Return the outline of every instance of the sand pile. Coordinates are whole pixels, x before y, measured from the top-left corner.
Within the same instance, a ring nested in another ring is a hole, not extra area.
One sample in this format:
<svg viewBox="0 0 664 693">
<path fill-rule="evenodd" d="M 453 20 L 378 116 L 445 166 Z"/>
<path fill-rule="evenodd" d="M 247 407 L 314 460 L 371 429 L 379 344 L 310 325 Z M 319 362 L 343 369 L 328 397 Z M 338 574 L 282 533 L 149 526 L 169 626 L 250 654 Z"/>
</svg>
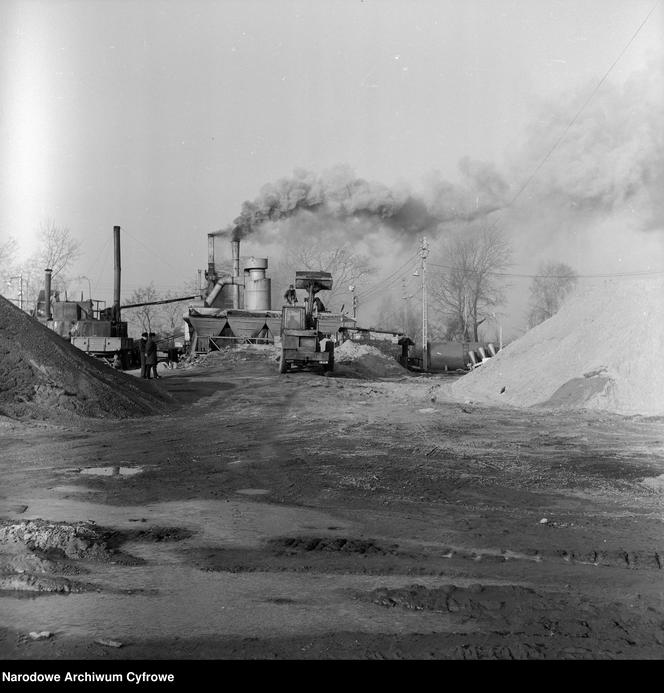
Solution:
<svg viewBox="0 0 664 693">
<path fill-rule="evenodd" d="M 359 377 L 380 378 L 398 377 L 407 375 L 408 371 L 401 366 L 395 359 L 376 348 L 376 347 L 347 340 L 341 345 L 335 348 L 335 364 L 340 364 L 347 367 L 355 375 Z"/>
<path fill-rule="evenodd" d="M 88 417 L 102 417 L 123 418 L 136 415 L 158 413 L 171 398 L 153 384 L 115 370 L 100 361 L 88 356 L 0 296 L 0 414 L 13 417 L 25 417 L 41 419 L 66 417 L 72 414 Z"/>
<path fill-rule="evenodd" d="M 624 414 L 664 415 L 664 363 L 661 352 L 664 341 L 664 279 L 658 278 L 626 278 L 610 280 L 578 292 L 562 307 L 559 313 L 530 331 L 485 363 L 450 386 L 441 386 L 441 395 L 450 395 L 455 399 L 522 406 L 540 405 L 551 408 L 583 408 Z"/>
<path fill-rule="evenodd" d="M 278 361 L 281 355 L 281 347 L 270 344 L 233 344 L 205 354 L 194 354 L 182 360 L 177 366 L 186 369 L 204 367 L 212 368 L 220 365 L 233 364 L 238 362 L 255 361 Z"/>
</svg>

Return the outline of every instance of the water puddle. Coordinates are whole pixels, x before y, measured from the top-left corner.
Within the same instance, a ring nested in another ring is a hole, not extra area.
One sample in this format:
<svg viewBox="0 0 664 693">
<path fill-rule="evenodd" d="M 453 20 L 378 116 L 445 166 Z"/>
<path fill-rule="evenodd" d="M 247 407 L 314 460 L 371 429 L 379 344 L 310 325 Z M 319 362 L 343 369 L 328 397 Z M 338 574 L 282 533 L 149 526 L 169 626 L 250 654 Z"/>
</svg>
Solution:
<svg viewBox="0 0 664 693">
<path fill-rule="evenodd" d="M 271 491 L 267 489 L 253 488 L 248 488 L 246 489 L 240 489 L 236 491 L 236 493 L 246 495 L 252 496 L 265 495 L 270 493 Z"/>
<path fill-rule="evenodd" d="M 140 473 L 143 471 L 143 467 L 111 466 L 101 467 L 84 468 L 80 469 L 80 474 L 117 477 L 132 476 Z"/>
<path fill-rule="evenodd" d="M 94 489 L 87 487 L 83 486 L 71 485 L 59 485 L 57 486 L 51 487 L 50 491 L 51 490 L 58 493 L 77 494 L 100 493 L 102 492 L 98 489 Z"/>
</svg>

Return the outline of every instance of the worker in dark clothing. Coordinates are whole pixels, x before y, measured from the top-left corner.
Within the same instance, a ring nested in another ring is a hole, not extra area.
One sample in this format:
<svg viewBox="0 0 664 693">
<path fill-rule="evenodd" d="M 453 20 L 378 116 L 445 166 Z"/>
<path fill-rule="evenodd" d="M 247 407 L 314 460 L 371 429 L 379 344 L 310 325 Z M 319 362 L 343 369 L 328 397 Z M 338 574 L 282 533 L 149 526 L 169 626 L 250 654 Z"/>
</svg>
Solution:
<svg viewBox="0 0 664 693">
<path fill-rule="evenodd" d="M 316 315 L 322 312 L 325 312 L 325 307 L 321 299 L 317 296 L 313 299 L 313 311 L 314 315 Z"/>
<path fill-rule="evenodd" d="M 401 355 L 399 361 L 404 368 L 408 368 L 409 347 L 415 344 L 408 336 L 404 335 L 397 342 L 401 347 Z"/>
<path fill-rule="evenodd" d="M 157 371 L 157 344 L 154 338 L 156 336 L 154 332 L 150 332 L 146 344 L 146 366 L 147 378 L 149 379 L 153 376 L 150 374 L 154 374 L 154 378 L 159 378 Z"/>
<path fill-rule="evenodd" d="M 144 332 L 141 336 L 139 343 L 139 352 L 141 371 L 141 378 L 148 378 L 148 374 L 146 362 L 146 347 L 148 339 L 148 333 Z"/>
<path fill-rule="evenodd" d="M 290 284 L 288 289 L 284 295 L 284 299 L 287 301 L 288 305 L 295 305 L 298 301 L 296 291 L 293 284 Z"/>
</svg>

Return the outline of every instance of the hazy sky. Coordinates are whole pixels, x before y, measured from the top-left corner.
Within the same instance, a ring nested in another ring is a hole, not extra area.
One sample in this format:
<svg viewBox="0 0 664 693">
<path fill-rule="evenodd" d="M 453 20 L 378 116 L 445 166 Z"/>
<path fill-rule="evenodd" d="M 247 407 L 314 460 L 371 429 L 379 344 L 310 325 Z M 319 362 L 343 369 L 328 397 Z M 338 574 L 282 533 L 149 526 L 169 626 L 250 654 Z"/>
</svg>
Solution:
<svg viewBox="0 0 664 693">
<path fill-rule="evenodd" d="M 1 0 L 0 7 L 0 237 L 17 236 L 26 252 L 35 231 L 46 218 L 69 228 L 82 243 L 84 252 L 74 271 L 92 278 L 93 294 L 109 300 L 112 294 L 112 226 L 123 228 L 123 295 L 152 281 L 159 290 L 178 289 L 206 264 L 206 233 L 232 223 L 244 200 L 255 198 L 262 186 L 303 167 L 317 173 L 337 164 L 348 164 L 360 178 L 416 188 L 435 171 L 454 182 L 459 159 L 465 156 L 516 172 L 513 154 L 526 145 L 543 104 L 590 92 L 610 67 L 653 6 L 656 10 L 612 71 L 605 87 L 620 85 L 662 59 L 664 2 L 643 0 Z M 536 157 L 520 172 L 524 180 L 532 171 Z"/>
</svg>

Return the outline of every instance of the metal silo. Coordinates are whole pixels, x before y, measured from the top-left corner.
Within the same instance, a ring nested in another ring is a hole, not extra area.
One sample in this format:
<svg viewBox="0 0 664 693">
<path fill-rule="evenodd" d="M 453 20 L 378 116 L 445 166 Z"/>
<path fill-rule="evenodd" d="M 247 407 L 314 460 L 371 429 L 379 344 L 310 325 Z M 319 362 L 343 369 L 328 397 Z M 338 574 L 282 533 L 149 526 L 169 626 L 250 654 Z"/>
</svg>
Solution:
<svg viewBox="0 0 664 693">
<path fill-rule="evenodd" d="M 267 258 L 258 258 L 250 257 L 245 261 L 244 276 L 244 310 L 270 310 L 271 302 L 271 279 L 266 277 L 265 275 L 268 264 Z"/>
</svg>

